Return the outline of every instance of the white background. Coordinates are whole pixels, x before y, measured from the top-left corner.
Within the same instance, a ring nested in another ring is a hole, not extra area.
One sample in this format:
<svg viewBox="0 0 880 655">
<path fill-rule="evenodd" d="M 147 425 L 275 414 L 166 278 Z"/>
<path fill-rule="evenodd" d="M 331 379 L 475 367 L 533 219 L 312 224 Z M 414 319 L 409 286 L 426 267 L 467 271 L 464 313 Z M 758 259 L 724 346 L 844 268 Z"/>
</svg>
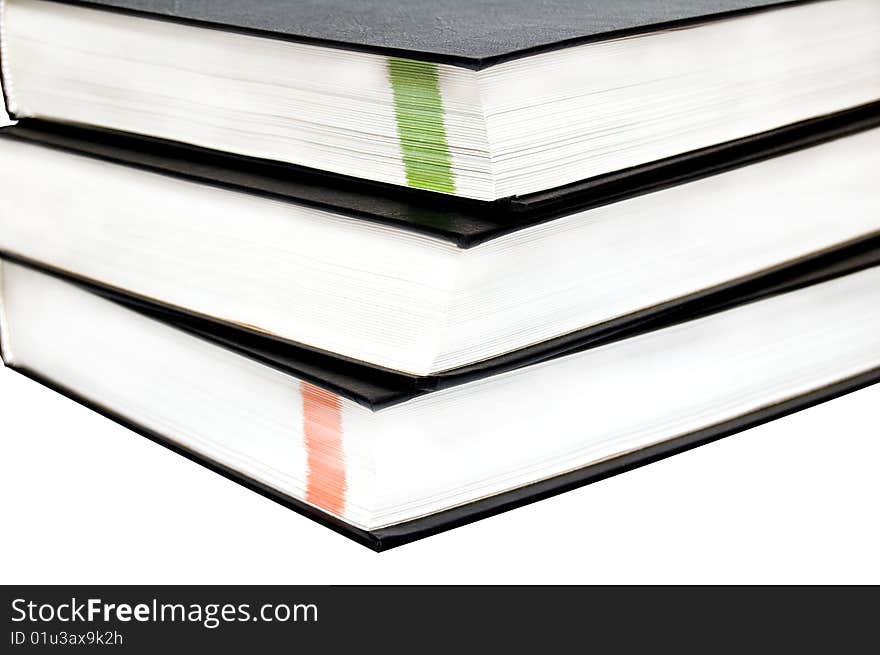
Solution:
<svg viewBox="0 0 880 655">
<path fill-rule="evenodd" d="M 5 368 L 0 375 L 0 584 L 175 584 L 508 583 L 880 583 L 880 522 L 878 518 L 880 446 L 880 385 L 597 484 L 381 554 L 374 553 L 143 438 Z"/>
<path fill-rule="evenodd" d="M 880 442 L 877 425 L 880 385 L 614 478 L 381 554 L 366 549 L 143 438 L 5 368 L 0 371 L 0 413 L 2 417 L 0 569 L 3 583 L 179 583 L 327 584 L 370 583 L 880 583 L 880 526 L 878 520 Z"/>
</svg>

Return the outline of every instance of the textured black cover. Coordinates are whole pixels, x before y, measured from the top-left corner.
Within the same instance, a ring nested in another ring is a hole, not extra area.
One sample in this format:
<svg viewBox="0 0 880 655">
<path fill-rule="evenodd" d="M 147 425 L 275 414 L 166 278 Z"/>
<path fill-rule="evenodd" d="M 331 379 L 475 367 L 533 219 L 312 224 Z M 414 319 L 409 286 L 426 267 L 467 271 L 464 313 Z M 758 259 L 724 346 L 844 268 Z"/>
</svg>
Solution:
<svg viewBox="0 0 880 655">
<path fill-rule="evenodd" d="M 296 41 L 403 56 L 479 68 L 507 59 L 575 43 L 606 39 L 773 8 L 800 3 L 775 0 L 534 0 L 197 0 L 55 0 L 69 4 L 84 5 Z"/>
<path fill-rule="evenodd" d="M 393 225 L 448 240 L 465 249 L 493 238 L 562 216 L 685 183 L 869 129 L 880 127 L 880 101 L 729 142 L 534 194 L 488 202 L 379 183 L 147 137 L 24 118 L 15 126 L 0 130 L 1 135 L 211 185 L 284 200 L 363 219 Z"/>
<path fill-rule="evenodd" d="M 285 341 L 164 306 L 148 300 L 133 297 L 8 253 L 0 253 L 5 258 L 66 280 L 148 317 L 156 319 L 195 336 L 330 390 L 376 411 L 431 392 L 634 336 L 813 284 L 880 264 L 880 234 L 840 247 L 783 264 L 776 268 L 545 342 L 474 364 L 428 376 L 418 376 L 385 369 Z"/>
</svg>

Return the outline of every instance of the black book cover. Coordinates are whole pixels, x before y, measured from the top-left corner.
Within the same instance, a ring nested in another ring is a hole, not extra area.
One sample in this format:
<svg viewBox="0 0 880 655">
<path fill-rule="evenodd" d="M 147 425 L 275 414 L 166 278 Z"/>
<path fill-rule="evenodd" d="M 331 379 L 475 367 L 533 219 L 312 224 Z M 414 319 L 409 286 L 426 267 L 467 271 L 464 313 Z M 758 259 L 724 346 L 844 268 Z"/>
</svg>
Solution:
<svg viewBox="0 0 880 655">
<path fill-rule="evenodd" d="M 646 32 L 723 19 L 742 14 L 802 4 L 813 0 L 547 0 L 539 3 L 522 0 L 499 2 L 467 0 L 284 0 L 216 1 L 184 0 L 52 0 L 66 4 L 73 4 L 279 39 L 419 59 L 477 69 L 538 52 L 586 42 L 606 40 Z"/>
<path fill-rule="evenodd" d="M 0 252 L 3 257 L 68 281 L 109 300 L 205 340 L 327 389 L 373 410 L 378 410 L 436 391 L 670 326 L 872 267 L 880 264 L 880 234 L 783 264 L 778 267 L 701 292 L 497 357 L 429 376 L 420 376 L 387 369 L 237 327 L 124 293 L 11 254 Z"/>
<path fill-rule="evenodd" d="M 271 161 L 251 158 L 149 137 L 126 134 L 98 128 L 62 124 L 36 119 L 25 119 L 0 131 L 0 138 L 12 138 L 214 186 L 292 202 L 361 219 L 391 225 L 447 240 L 465 249 L 515 231 L 564 216 L 704 178 L 880 126 L 880 101 L 730 142 L 534 194 L 488 202 L 369 181 Z"/>
</svg>

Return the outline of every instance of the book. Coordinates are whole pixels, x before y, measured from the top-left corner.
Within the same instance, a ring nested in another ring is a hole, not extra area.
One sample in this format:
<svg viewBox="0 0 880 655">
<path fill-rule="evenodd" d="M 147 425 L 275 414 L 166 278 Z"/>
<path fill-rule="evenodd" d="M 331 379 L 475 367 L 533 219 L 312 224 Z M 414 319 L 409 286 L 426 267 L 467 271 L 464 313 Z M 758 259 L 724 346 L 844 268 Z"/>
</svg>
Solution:
<svg viewBox="0 0 880 655">
<path fill-rule="evenodd" d="M 578 191 L 581 182 L 695 153 L 880 100 L 880 67 L 868 64 L 880 60 L 880 6 L 873 0 L 790 2 L 727 0 L 699 3 L 688 0 L 559 0 L 497 3 L 468 0 L 327 2 L 220 2 L 117 0 L 82 2 L 6 0 L 0 49 L 5 98 L 10 114 L 113 129 L 370 181 L 490 203 L 552 191 L 561 198 Z"/>
<path fill-rule="evenodd" d="M 593 189 L 591 203 L 565 211 L 556 206 L 514 209 L 508 214 L 434 207 L 429 200 L 381 195 L 369 190 L 288 179 L 282 170 L 196 152 L 191 149 L 25 119 L 0 137 L 0 252 L 175 309 L 408 377 L 427 388 L 439 379 L 532 361 L 594 341 L 598 336 L 731 289 L 877 235 L 880 225 L 880 200 L 874 192 L 875 172 L 880 165 L 880 113 L 865 107 L 840 119 L 826 119 L 732 158 L 730 152 L 705 160 L 703 168 L 648 175 L 636 186 L 632 178 Z"/>
<path fill-rule="evenodd" d="M 274 364 L 145 312 L 130 299 L 100 295 L 81 284 L 13 262 L 3 261 L 0 330 L 3 361 L 9 366 L 194 459 L 376 550 L 383 550 L 620 472 L 876 382 L 880 369 L 880 249 L 834 263 L 822 274 L 815 267 L 799 286 L 686 321 L 515 370 L 371 408 Z"/>
</svg>

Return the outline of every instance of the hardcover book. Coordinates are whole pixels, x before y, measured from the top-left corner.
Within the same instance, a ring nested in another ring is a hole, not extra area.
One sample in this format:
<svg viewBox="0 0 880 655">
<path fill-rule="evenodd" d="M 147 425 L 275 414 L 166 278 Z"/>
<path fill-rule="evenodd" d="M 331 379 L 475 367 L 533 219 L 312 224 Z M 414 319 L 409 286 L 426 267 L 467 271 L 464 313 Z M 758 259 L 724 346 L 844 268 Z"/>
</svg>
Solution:
<svg viewBox="0 0 880 655">
<path fill-rule="evenodd" d="M 0 137 L 0 251 L 151 302 L 415 379 L 420 387 L 431 387 L 441 378 L 529 362 L 594 341 L 598 336 L 730 290 L 875 236 L 880 230 L 880 199 L 875 192 L 880 146 L 877 111 L 872 109 L 819 125 L 737 160 L 713 160 L 703 169 L 647 179 L 642 187 L 596 189 L 593 206 L 566 212 L 513 210 L 518 219 L 477 210 L 445 211 L 417 201 L 317 183 L 290 181 L 274 168 L 199 156 L 166 142 L 142 149 L 143 141 L 26 120 Z"/>
<path fill-rule="evenodd" d="M 0 130 L 0 351 L 6 365 L 378 551 L 603 478 L 880 380 L 880 89 L 880 4 L 874 0 L 760 1 L 549 0 L 542 2 L 256 0 L 248 3 L 151 0 L 0 0 L 0 87 L 15 126 Z"/>
<path fill-rule="evenodd" d="M 494 2 L 469 0 L 251 1 L 94 0 L 90 1 L 5 0 L 0 50 L 7 107 L 12 115 L 108 128 L 380 183 L 489 202 L 553 191 L 558 197 L 577 192 L 580 182 L 695 153 L 880 100 L 880 5 L 874 0 L 787 2 L 760 0 L 624 0 L 566 0 Z"/>
<path fill-rule="evenodd" d="M 297 363 L 296 355 L 236 340 L 235 332 L 223 335 L 151 313 L 132 301 L 9 261 L 2 263 L 1 347 L 5 364 L 198 461 L 376 550 L 383 550 L 569 489 L 732 433 L 880 380 L 880 251 L 869 249 L 810 271 L 774 289 L 698 317 L 532 365 L 420 395 L 393 394 L 376 408 L 349 392 L 354 387 L 377 395 L 385 383 L 335 361 Z M 343 381 L 332 390 L 321 379 Z"/>
</svg>

